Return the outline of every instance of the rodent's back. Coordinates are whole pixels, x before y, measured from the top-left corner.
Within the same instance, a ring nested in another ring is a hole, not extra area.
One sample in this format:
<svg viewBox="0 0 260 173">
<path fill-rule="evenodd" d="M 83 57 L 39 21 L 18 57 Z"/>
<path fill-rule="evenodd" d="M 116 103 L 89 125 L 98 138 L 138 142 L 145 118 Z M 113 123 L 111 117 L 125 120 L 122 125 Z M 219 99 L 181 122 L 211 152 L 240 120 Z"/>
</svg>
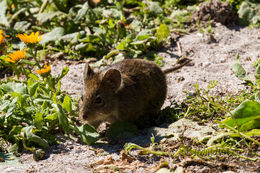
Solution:
<svg viewBox="0 0 260 173">
<path fill-rule="evenodd" d="M 166 82 L 165 75 L 159 67 L 154 63 L 146 60 L 140 59 L 133 59 L 129 60 L 124 60 L 121 62 L 110 67 L 116 69 L 120 71 L 122 75 L 122 88 L 118 91 L 119 109 L 119 119 L 123 121 L 135 121 L 142 116 L 153 116 L 157 114 L 163 104 L 166 97 L 167 87 Z"/>
</svg>

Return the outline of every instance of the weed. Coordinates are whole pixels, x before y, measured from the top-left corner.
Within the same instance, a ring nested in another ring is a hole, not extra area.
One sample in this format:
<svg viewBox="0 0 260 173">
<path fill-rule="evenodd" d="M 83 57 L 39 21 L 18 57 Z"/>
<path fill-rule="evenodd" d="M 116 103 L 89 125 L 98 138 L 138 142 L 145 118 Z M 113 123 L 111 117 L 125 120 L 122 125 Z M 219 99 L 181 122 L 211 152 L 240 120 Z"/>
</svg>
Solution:
<svg viewBox="0 0 260 173">
<path fill-rule="evenodd" d="M 61 84 L 60 80 L 68 73 L 68 68 L 66 67 L 62 70 L 61 74 L 55 77 L 50 74 L 51 70 L 51 66 L 47 62 L 42 67 L 37 52 L 37 43 L 41 40 L 41 36 L 32 33 L 30 36 L 24 34 L 21 40 L 26 44 L 26 48 L 20 51 L 16 51 L 0 57 L 4 65 L 12 68 L 14 73 L 14 77 L 6 78 L 0 81 L 0 135 L 1 139 L 11 144 L 10 149 L 2 148 L 0 150 L 8 150 L 17 153 L 18 150 L 25 149 L 33 152 L 35 156 L 35 159 L 42 159 L 44 156 L 44 151 L 36 148 L 41 148 L 46 149 L 51 145 L 58 142 L 58 138 L 55 137 L 55 133 L 60 132 L 64 133 L 69 137 L 75 133 L 82 138 L 82 141 L 88 144 L 95 142 L 99 137 L 96 131 L 92 128 L 85 125 L 77 127 L 71 118 L 77 116 L 75 109 L 75 102 L 65 93 L 60 91 Z M 88 130 L 89 134 L 85 134 Z"/>
</svg>

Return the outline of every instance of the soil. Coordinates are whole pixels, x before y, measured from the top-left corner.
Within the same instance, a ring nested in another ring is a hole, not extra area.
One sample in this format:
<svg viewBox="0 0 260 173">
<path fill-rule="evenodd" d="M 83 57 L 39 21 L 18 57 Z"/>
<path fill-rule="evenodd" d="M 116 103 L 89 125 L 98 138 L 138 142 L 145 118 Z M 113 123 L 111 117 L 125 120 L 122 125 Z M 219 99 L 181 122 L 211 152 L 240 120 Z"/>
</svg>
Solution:
<svg viewBox="0 0 260 173">
<path fill-rule="evenodd" d="M 238 27 L 227 27 L 217 22 L 213 38 L 198 32 L 191 33 L 180 38 L 179 42 L 182 46 L 183 52 L 191 62 L 177 71 L 167 75 L 168 91 L 167 99 L 164 106 L 169 105 L 170 101 L 182 102 L 187 95 L 182 91 L 194 92 L 193 85 L 197 84 L 201 87 L 206 88 L 212 80 L 218 81 L 217 85 L 214 89 L 212 93 L 223 96 L 230 94 L 237 94 L 246 87 L 237 79 L 230 69 L 230 65 L 236 61 L 236 54 L 240 54 L 240 61 L 249 74 L 253 74 L 252 62 L 260 58 L 260 30 L 255 28 L 251 29 Z M 22 165 L 10 165 L 0 167 L 0 172 L 20 172 L 102 172 L 156 172 L 165 160 L 170 163 L 167 167 L 182 169 L 186 172 L 223 172 L 227 171 L 242 172 L 260 172 L 260 161 L 252 162 L 234 157 L 225 157 L 222 159 L 205 160 L 184 158 L 180 159 L 174 159 L 170 157 L 163 157 L 148 155 L 140 155 L 135 151 L 131 152 L 132 157 L 127 157 L 123 151 L 124 142 L 115 145 L 99 144 L 92 146 L 88 146 L 73 140 L 64 139 L 64 143 L 52 147 L 47 153 L 46 159 L 39 161 L 34 161 L 32 154 L 22 154 L 21 159 Z M 58 74 L 63 67 L 67 66 L 71 69 L 68 74 L 62 81 L 62 89 L 74 97 L 79 98 L 81 94 L 83 85 L 83 63 L 63 61 L 57 61 L 52 64 L 53 74 Z M 166 64 L 163 68 L 167 69 L 175 62 L 178 51 L 177 47 L 168 47 L 166 51 L 158 52 L 158 56 L 162 56 Z M 146 130 L 142 130 L 135 138 L 128 140 L 145 147 L 149 146 L 150 138 Z M 173 141 L 161 140 L 161 146 L 167 149 L 177 150 L 181 142 Z M 182 142 L 192 143 L 191 139 L 183 139 Z M 137 140 L 142 138 L 143 143 Z M 259 150 L 259 146 L 256 150 Z"/>
</svg>

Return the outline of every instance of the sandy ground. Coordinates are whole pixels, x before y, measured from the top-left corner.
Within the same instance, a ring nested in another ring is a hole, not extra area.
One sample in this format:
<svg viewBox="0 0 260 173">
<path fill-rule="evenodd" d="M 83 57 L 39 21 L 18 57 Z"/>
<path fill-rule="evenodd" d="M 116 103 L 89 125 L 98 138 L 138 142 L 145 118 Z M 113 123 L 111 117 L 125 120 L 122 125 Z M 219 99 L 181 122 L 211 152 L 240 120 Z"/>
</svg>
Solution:
<svg viewBox="0 0 260 173">
<path fill-rule="evenodd" d="M 176 72 L 171 73 L 167 75 L 168 91 L 167 101 L 164 105 L 168 105 L 170 100 L 174 100 L 181 102 L 185 97 L 184 91 L 192 92 L 194 88 L 193 85 L 198 84 L 202 87 L 207 87 L 210 81 L 217 80 L 218 84 L 214 89 L 214 93 L 223 95 L 230 94 L 235 94 L 244 88 L 241 81 L 237 79 L 230 69 L 230 65 L 236 61 L 236 54 L 240 54 L 240 60 L 246 71 L 253 73 L 252 62 L 260 58 L 260 29 L 238 28 L 240 27 L 229 28 L 217 23 L 214 36 L 216 42 L 209 43 L 207 38 L 198 32 L 183 36 L 179 40 L 188 58 L 192 60 L 190 64 L 182 68 Z M 31 154 L 24 154 L 21 158 L 23 164 L 15 166 L 0 166 L 0 172 L 8 172 L 12 173 L 17 172 L 106 172 L 114 172 L 116 171 L 101 170 L 97 169 L 98 166 L 104 164 L 104 159 L 112 162 L 111 159 L 115 161 L 120 160 L 120 150 L 122 150 L 122 145 L 108 145 L 91 147 L 71 140 L 66 140 L 66 142 L 57 146 L 53 146 L 48 155 L 47 159 L 37 162 L 33 160 Z M 63 67 L 69 66 L 70 70 L 68 74 L 62 81 L 62 89 L 74 96 L 79 97 L 82 91 L 83 81 L 82 82 L 84 64 L 73 63 L 69 64 L 64 61 L 60 61 L 51 65 L 55 75 L 60 72 Z M 153 158 L 145 162 L 138 162 L 134 170 L 126 169 L 122 172 L 150 172 L 152 167 L 157 166 L 160 159 Z M 177 54 L 177 47 L 168 48 L 168 53 L 163 52 L 159 52 L 157 56 L 162 56 L 167 64 L 164 68 L 169 68 L 169 64 L 173 63 L 176 59 L 171 55 Z M 247 168 L 240 168 L 240 171 L 247 172 Z M 202 168 L 197 172 L 203 172 Z"/>
</svg>

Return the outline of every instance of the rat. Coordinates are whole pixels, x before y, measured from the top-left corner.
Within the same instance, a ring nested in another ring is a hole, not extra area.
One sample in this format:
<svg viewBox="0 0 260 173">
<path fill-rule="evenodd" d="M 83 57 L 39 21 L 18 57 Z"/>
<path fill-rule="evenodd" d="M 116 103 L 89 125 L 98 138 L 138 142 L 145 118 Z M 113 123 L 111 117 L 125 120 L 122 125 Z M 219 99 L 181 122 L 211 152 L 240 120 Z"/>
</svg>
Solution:
<svg viewBox="0 0 260 173">
<path fill-rule="evenodd" d="M 163 104 L 166 98 L 167 91 L 167 87 L 165 73 L 167 73 L 176 70 L 177 68 L 164 71 L 155 63 L 144 59 L 125 59 L 120 62 L 107 67 L 105 69 L 95 72 L 86 62 L 84 73 L 84 91 L 79 113 L 81 119 L 96 128 L 103 122 L 107 122 L 111 124 L 118 122 L 126 122 L 137 123 L 145 119 L 155 119 Z"/>
</svg>

